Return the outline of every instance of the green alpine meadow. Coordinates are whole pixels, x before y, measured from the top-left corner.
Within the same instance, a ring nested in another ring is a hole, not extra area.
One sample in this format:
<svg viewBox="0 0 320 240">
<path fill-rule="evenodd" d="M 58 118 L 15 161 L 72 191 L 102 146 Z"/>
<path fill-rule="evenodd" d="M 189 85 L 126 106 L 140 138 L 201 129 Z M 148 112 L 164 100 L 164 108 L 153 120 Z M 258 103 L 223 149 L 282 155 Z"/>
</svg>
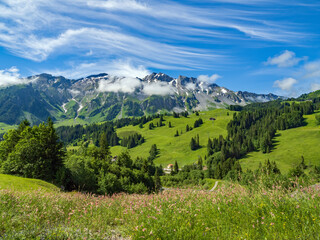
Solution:
<svg viewBox="0 0 320 240">
<path fill-rule="evenodd" d="M 317 239 L 320 227 L 319 205 L 320 201 L 320 168 L 317 145 L 320 132 L 318 117 L 319 99 L 306 100 L 298 98 L 293 101 L 277 100 L 273 102 L 253 104 L 244 107 L 232 106 L 227 109 L 149 115 L 137 118 L 124 118 L 95 124 L 56 126 L 50 118 L 46 122 L 33 126 L 26 120 L 8 130 L 0 143 L 1 168 L 0 185 L 1 238 L 6 239 L 213 239 Z"/>
<path fill-rule="evenodd" d="M 320 0 L 213 0 L 207 1 L 157 0 L 0 0 L 0 240 L 213 240 L 320 240 Z"/>
</svg>

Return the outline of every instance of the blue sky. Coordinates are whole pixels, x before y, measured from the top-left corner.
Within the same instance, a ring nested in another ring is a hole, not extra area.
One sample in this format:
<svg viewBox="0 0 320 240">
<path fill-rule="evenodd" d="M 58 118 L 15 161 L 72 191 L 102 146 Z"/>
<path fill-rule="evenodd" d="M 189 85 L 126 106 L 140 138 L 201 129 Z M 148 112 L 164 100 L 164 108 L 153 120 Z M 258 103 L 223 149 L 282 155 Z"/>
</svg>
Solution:
<svg viewBox="0 0 320 240">
<path fill-rule="evenodd" d="M 320 1 L 294 0 L 290 1 L 272 0 L 210 0 L 198 1 L 194 0 L 180 1 L 132 0 L 51 0 L 0 0 L 0 86 L 24 81 L 17 78 L 46 72 L 71 78 L 78 78 L 97 73 L 104 72 L 116 75 L 135 77 L 142 77 L 152 72 L 162 72 L 175 77 L 182 75 L 202 78 L 233 90 L 245 90 L 260 93 L 267 93 L 271 92 L 287 96 L 296 96 L 302 93 L 320 89 Z"/>
</svg>

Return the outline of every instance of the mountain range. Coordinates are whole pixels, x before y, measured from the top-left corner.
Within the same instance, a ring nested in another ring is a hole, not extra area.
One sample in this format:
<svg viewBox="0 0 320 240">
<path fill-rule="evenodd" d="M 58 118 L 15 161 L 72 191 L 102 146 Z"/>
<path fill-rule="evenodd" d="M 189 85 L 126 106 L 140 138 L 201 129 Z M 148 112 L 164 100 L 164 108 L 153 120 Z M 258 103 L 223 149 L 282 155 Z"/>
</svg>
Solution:
<svg viewBox="0 0 320 240">
<path fill-rule="evenodd" d="M 111 120 L 118 118 L 135 116 L 136 117 L 146 114 L 153 114 L 161 112 L 203 110 L 218 108 L 225 108 L 230 105 L 245 105 L 255 102 L 264 102 L 282 98 L 273 94 L 257 94 L 244 91 L 235 92 L 223 87 L 216 85 L 218 84 L 201 81 L 196 78 L 181 76 L 174 78 L 162 73 L 153 73 L 143 78 L 133 78 L 112 76 L 105 73 L 94 75 L 79 79 L 70 79 L 60 76 L 53 76 L 45 73 L 33 76 L 24 79 L 24 84 L 8 86 L 0 88 L 0 121 L 9 124 L 17 124 L 23 119 L 27 119 L 33 123 L 37 123 L 46 120 L 49 115 L 56 121 L 61 121 L 71 119 L 82 119 L 88 122 L 95 122 Z"/>
</svg>

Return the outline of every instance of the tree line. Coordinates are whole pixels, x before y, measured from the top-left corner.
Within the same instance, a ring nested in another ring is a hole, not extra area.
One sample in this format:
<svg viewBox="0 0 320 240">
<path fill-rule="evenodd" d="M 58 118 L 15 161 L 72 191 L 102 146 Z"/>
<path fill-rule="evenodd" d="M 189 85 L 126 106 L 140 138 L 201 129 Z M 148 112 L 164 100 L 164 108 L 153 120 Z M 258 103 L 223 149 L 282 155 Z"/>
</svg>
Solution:
<svg viewBox="0 0 320 240">
<path fill-rule="evenodd" d="M 150 155 L 147 159 L 137 158 L 134 162 L 128 153 L 124 152 L 116 157 L 112 157 L 107 139 L 108 131 L 102 133 L 100 137 L 98 146 L 84 144 L 77 150 L 70 151 L 66 152 L 63 144 L 59 139 L 51 119 L 46 122 L 32 127 L 27 120 L 21 122 L 17 129 L 11 130 L 3 136 L 4 140 L 0 142 L 0 169 L 2 173 L 15 175 L 24 177 L 41 179 L 55 184 L 62 187 L 66 190 L 77 190 L 103 194 L 111 194 L 119 192 L 138 193 L 149 193 L 160 190 L 161 186 L 160 176 L 163 172 L 161 166 L 156 167 L 152 161 L 158 156 L 159 151 L 154 143 L 150 150 Z"/>
</svg>

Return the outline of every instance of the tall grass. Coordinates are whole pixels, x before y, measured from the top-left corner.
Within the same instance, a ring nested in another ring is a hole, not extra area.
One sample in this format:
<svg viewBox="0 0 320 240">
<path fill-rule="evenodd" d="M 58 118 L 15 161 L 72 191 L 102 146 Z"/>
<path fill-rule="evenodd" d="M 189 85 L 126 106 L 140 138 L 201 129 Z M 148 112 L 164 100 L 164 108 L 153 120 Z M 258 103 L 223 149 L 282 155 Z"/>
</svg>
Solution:
<svg viewBox="0 0 320 240">
<path fill-rule="evenodd" d="M 105 196 L 95 196 L 78 193 L 66 193 L 34 191 L 28 193 L 24 192 L 5 190 L 0 190 L 0 238 L 11 239 L 99 239 L 130 237 L 134 239 L 275 239 L 318 239 L 320 234 L 320 186 L 296 189 L 293 193 L 276 186 L 271 190 L 266 190 L 262 188 L 251 190 L 235 185 L 218 188 L 215 192 L 175 189 L 158 194 L 144 195 L 135 195 L 119 194 L 111 197 Z"/>
</svg>

